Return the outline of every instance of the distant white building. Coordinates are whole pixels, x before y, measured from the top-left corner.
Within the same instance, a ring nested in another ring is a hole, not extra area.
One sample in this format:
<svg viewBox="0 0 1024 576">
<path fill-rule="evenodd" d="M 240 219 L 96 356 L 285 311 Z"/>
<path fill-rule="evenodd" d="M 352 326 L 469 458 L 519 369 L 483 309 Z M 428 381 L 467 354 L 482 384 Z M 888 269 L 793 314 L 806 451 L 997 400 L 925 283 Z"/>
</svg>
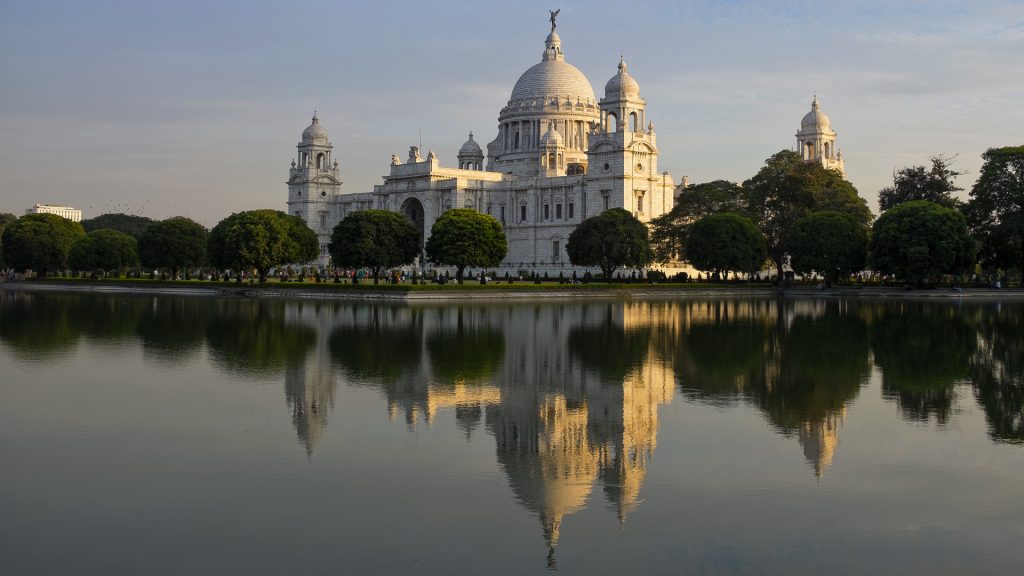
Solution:
<svg viewBox="0 0 1024 576">
<path fill-rule="evenodd" d="M 65 218 L 75 222 L 80 222 L 82 218 L 82 214 L 81 210 L 68 206 L 64 206 L 44 204 L 37 204 L 33 207 L 26 210 L 25 214 L 54 214 Z"/>
</svg>

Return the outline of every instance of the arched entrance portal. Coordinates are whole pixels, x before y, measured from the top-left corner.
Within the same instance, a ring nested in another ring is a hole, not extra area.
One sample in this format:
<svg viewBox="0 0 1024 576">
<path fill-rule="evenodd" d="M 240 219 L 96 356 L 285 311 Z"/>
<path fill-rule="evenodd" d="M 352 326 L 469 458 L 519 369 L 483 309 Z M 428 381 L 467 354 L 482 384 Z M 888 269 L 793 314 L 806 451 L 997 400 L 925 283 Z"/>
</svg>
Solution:
<svg viewBox="0 0 1024 576">
<path fill-rule="evenodd" d="M 413 224 L 419 233 L 420 256 L 414 266 L 423 269 L 425 262 L 424 248 L 425 228 L 425 214 L 424 207 L 418 198 L 408 198 L 402 204 L 399 211 L 406 216 Z"/>
</svg>

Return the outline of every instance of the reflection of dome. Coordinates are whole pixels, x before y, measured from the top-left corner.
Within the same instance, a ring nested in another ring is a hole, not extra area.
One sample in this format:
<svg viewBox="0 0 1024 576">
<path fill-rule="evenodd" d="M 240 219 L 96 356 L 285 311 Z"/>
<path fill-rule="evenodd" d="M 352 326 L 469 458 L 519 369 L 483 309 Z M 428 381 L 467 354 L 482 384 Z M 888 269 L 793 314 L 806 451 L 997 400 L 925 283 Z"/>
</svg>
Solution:
<svg viewBox="0 0 1024 576">
<path fill-rule="evenodd" d="M 830 119 L 821 111 L 816 95 L 812 103 L 812 109 L 803 118 L 801 122 L 801 130 L 828 130 L 830 127 Z"/>
<path fill-rule="evenodd" d="M 628 68 L 623 58 L 620 57 L 620 62 L 618 66 L 618 73 L 609 80 L 605 87 L 605 98 L 614 100 L 627 98 L 636 99 L 640 98 L 639 91 L 639 85 L 635 80 L 628 72 Z"/>
<path fill-rule="evenodd" d="M 575 67 L 565 62 L 561 49 L 559 36 L 553 30 L 546 40 L 546 49 L 541 62 L 533 66 L 523 73 L 513 88 L 510 100 L 515 101 L 526 99 L 553 97 L 574 102 L 578 99 L 595 101 L 593 89 L 585 75 Z"/>
<path fill-rule="evenodd" d="M 311 125 L 306 128 L 302 134 L 302 143 L 324 144 L 328 144 L 328 135 L 327 131 L 319 122 L 318 116 L 314 113 Z"/>
<path fill-rule="evenodd" d="M 480 146 L 474 141 L 472 131 L 469 134 L 469 139 L 463 144 L 458 153 L 458 156 L 470 156 L 472 157 L 483 156 L 483 152 Z"/>
</svg>

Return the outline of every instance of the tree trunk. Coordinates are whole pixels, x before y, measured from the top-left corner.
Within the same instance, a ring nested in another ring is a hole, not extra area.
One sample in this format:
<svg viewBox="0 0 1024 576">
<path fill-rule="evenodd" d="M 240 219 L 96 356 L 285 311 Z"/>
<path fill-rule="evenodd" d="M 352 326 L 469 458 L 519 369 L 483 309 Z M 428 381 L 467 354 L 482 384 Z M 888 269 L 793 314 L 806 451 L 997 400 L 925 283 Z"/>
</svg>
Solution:
<svg viewBox="0 0 1024 576">
<path fill-rule="evenodd" d="M 783 287 L 785 284 L 784 268 L 783 258 L 773 259 L 776 266 L 777 272 L 778 277 L 777 278 L 778 286 Z"/>
<path fill-rule="evenodd" d="M 374 267 L 376 268 L 373 268 L 374 285 L 379 285 L 380 268 L 378 267 Z"/>
<path fill-rule="evenodd" d="M 464 276 L 464 271 L 465 267 L 458 267 L 457 270 L 456 279 L 458 284 L 462 285 L 463 284 Z"/>
<path fill-rule="evenodd" d="M 260 283 L 265 283 L 266 281 L 266 269 L 259 268 L 261 269 L 257 269 Z"/>
</svg>

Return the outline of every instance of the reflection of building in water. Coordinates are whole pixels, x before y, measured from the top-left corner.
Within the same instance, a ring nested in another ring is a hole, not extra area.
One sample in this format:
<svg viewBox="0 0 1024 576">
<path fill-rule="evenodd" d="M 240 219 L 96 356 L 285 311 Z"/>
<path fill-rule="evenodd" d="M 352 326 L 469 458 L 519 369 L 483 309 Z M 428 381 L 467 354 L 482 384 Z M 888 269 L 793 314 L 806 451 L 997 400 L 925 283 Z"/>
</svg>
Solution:
<svg viewBox="0 0 1024 576">
<path fill-rule="evenodd" d="M 668 320 L 651 316 L 651 305 L 601 304 L 576 307 L 536 307 L 528 313 L 509 316 L 509 335 L 518 334 L 510 343 L 504 366 L 495 379 L 502 390 L 502 401 L 487 408 L 487 428 L 496 438 L 498 458 L 520 503 L 538 514 L 549 549 L 549 562 L 554 564 L 554 552 L 564 517 L 583 508 L 596 482 L 600 481 L 607 500 L 616 508 L 621 522 L 637 504 L 647 465 L 656 446 L 657 406 L 671 401 L 675 382 L 671 370 L 654 358 L 652 344 L 644 338 L 635 363 L 628 363 L 616 380 L 595 377 L 587 364 L 594 357 L 584 353 L 576 363 L 565 354 L 571 332 L 587 331 L 620 334 L 649 330 L 651 321 Z M 611 357 L 614 364 L 622 350 L 597 350 L 597 356 Z M 582 337 L 579 342 L 591 344 L 593 339 Z"/>
<path fill-rule="evenodd" d="M 336 384 L 334 371 L 331 365 L 326 336 L 331 316 L 323 313 L 320 305 L 287 307 L 289 324 L 300 323 L 318 328 L 315 350 L 299 363 L 286 365 L 285 374 L 285 394 L 299 442 L 305 449 L 308 455 L 312 454 L 315 444 L 326 430 L 329 411 L 333 410 Z"/>
<path fill-rule="evenodd" d="M 807 460 L 814 468 L 816 478 L 821 478 L 825 468 L 831 465 L 835 451 L 839 443 L 838 431 L 845 415 L 845 406 L 840 412 L 826 416 L 824 420 L 812 422 L 805 422 L 798 432 L 798 439 Z"/>
</svg>

